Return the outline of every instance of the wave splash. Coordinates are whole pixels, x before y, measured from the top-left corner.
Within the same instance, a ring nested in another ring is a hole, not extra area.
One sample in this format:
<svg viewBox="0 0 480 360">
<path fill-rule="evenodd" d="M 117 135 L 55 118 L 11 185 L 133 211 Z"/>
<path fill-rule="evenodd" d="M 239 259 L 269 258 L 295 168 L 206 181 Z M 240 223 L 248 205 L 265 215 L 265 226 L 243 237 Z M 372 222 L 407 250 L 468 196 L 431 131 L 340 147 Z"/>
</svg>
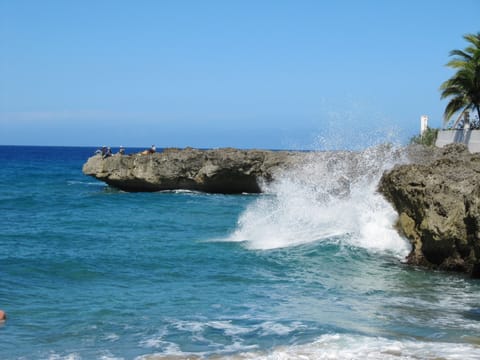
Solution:
<svg viewBox="0 0 480 360">
<path fill-rule="evenodd" d="M 405 157 L 399 149 L 384 144 L 358 152 L 313 152 L 307 155 L 305 161 L 291 170 L 277 175 L 272 183 L 264 186 L 265 195 L 261 197 L 240 216 L 236 230 L 229 236 L 228 241 L 239 241 L 246 242 L 246 246 L 252 249 L 272 249 L 293 246 L 318 241 L 341 242 L 353 246 L 360 247 L 373 251 L 389 251 L 402 257 L 408 254 L 411 246 L 397 234 L 393 227 L 396 215 L 393 209 L 376 190 L 378 182 L 383 172 L 399 162 L 405 162 Z"/>
</svg>

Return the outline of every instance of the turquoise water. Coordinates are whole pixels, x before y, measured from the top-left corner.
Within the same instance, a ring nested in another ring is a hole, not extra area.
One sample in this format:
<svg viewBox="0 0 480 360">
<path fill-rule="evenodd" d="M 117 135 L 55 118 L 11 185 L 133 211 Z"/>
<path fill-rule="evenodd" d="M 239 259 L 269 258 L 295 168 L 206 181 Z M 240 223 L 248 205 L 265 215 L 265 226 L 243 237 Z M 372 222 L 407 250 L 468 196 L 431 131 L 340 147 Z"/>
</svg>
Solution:
<svg viewBox="0 0 480 360">
<path fill-rule="evenodd" d="M 118 191 L 82 174 L 81 166 L 94 150 L 89 148 L 1 147 L 0 152 L 0 308 L 6 311 L 8 319 L 0 328 L 1 359 L 102 359 L 195 358 L 281 359 L 366 358 L 447 358 L 480 359 L 480 282 L 455 274 L 423 271 L 403 264 L 402 259 L 408 251 L 408 244 L 392 230 L 394 212 L 372 189 L 376 186 L 370 178 L 356 181 L 347 197 L 325 199 L 326 176 L 320 164 L 311 164 L 296 174 L 287 174 L 262 195 L 211 195 L 190 192 L 126 193 Z"/>
</svg>

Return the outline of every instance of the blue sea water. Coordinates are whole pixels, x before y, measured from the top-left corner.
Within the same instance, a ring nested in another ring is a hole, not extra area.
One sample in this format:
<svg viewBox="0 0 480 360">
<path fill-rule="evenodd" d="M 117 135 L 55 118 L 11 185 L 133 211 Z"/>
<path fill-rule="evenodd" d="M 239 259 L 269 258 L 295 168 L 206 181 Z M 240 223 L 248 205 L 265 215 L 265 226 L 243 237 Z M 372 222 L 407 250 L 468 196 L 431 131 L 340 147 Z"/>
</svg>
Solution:
<svg viewBox="0 0 480 360">
<path fill-rule="evenodd" d="M 375 191 L 373 178 L 357 179 L 348 195 L 325 197 L 325 189 L 336 176 L 323 170 L 325 164 L 310 164 L 270 185 L 264 195 L 215 195 L 182 191 L 147 193 L 127 193 L 116 190 L 82 174 L 82 165 L 95 149 L 79 148 L 0 146 L 0 307 L 9 317 L 0 327 L 0 359 L 161 359 L 204 358 L 253 359 L 411 359 L 480 359 L 480 283 L 457 274 L 426 271 L 404 265 L 402 261 L 410 247 L 393 229 L 395 213 Z M 371 154 L 365 158 L 369 166 L 376 166 Z"/>
</svg>

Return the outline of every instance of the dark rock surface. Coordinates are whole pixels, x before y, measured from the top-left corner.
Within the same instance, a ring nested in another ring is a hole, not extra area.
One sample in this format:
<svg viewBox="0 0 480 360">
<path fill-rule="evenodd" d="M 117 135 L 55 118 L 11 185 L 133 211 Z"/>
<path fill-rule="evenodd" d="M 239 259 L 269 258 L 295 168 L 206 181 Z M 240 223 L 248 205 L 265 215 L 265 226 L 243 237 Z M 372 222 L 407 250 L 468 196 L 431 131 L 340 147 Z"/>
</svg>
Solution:
<svg viewBox="0 0 480 360">
<path fill-rule="evenodd" d="M 241 193 L 259 193 L 262 181 L 270 181 L 276 172 L 294 165 L 305 154 L 300 152 L 251 150 L 241 150 L 229 148 L 210 150 L 187 149 L 166 149 L 162 152 L 144 155 L 140 154 L 126 155 L 115 155 L 104 159 L 99 154 L 89 158 L 83 167 L 84 174 L 92 176 L 114 187 L 127 191 L 155 191 L 181 189 L 230 194 Z"/>
<path fill-rule="evenodd" d="M 480 154 L 470 154 L 464 145 L 454 144 L 441 149 L 410 148 L 410 153 L 413 164 L 397 165 L 390 171 L 384 174 L 380 181 L 379 190 L 394 206 L 399 214 L 397 225 L 400 232 L 410 240 L 413 248 L 407 260 L 411 264 L 425 266 L 442 270 L 451 270 L 469 273 L 474 277 L 480 277 Z"/>
</svg>

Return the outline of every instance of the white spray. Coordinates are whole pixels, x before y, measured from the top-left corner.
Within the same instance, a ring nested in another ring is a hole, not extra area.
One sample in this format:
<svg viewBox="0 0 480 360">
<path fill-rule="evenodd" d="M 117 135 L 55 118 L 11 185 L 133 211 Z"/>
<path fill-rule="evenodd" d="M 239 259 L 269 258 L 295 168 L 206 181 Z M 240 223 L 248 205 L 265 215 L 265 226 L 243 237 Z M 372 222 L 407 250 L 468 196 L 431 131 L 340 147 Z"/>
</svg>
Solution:
<svg viewBox="0 0 480 360">
<path fill-rule="evenodd" d="M 361 152 L 312 152 L 307 155 L 304 163 L 291 170 L 278 175 L 272 183 L 264 187 L 265 195 L 261 197 L 244 212 L 239 219 L 237 228 L 228 241 L 245 241 L 248 247 L 254 249 L 271 249 L 298 245 L 318 241 L 340 242 L 374 251 L 390 251 L 402 257 L 409 252 L 409 244 L 397 234 L 393 227 L 396 217 L 394 210 L 376 190 L 380 178 L 383 172 L 401 160 L 400 152 L 389 146 L 377 146 Z"/>
</svg>

